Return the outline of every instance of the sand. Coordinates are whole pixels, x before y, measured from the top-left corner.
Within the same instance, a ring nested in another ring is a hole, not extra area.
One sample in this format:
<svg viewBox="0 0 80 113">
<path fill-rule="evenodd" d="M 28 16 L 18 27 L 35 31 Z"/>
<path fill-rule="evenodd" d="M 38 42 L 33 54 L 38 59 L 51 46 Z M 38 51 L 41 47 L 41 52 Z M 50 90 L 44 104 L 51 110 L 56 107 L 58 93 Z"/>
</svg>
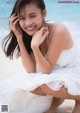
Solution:
<svg viewBox="0 0 80 113">
<path fill-rule="evenodd" d="M 7 77 L 16 76 L 18 74 L 25 73 L 25 71 L 22 65 L 21 59 L 19 58 L 20 59 L 11 60 L 5 56 L 5 55 L 2 50 L 1 45 L 0 48 L 0 79 L 6 79 Z"/>
<path fill-rule="evenodd" d="M 0 80 L 3 79 L 5 79 L 12 76 L 16 76 L 16 74 L 26 73 L 25 72 L 25 71 L 22 65 L 20 57 L 18 60 L 11 61 L 7 58 L 5 56 L 0 46 Z M 58 108 L 57 113 L 72 113 L 72 108 L 73 110 L 74 104 L 75 104 L 73 100 L 65 100 L 65 102 Z"/>
<path fill-rule="evenodd" d="M 65 100 L 63 104 L 58 108 L 57 113 L 72 113 L 73 107 L 74 109 L 75 101 L 73 100 Z"/>
<path fill-rule="evenodd" d="M 15 75 L 20 74 L 24 72 L 25 74 L 25 71 L 22 65 L 21 60 L 21 59 L 16 60 L 12 61 L 11 61 L 7 58 L 5 56 L 3 52 L 2 51 L 1 46 L 0 48 L 0 80 L 3 79 L 5 79 L 12 76 L 17 76 Z M 74 22 L 75 23 L 69 22 L 71 23 L 66 22 L 68 23 L 64 23 L 66 24 L 68 28 L 71 33 L 71 34 L 75 41 L 76 38 L 76 42 L 78 46 L 79 45 L 80 48 L 80 26 Z M 57 113 L 72 113 L 72 109 L 73 109 L 75 104 L 74 100 L 65 100 L 65 102 L 58 108 Z M 1 37 L 4 37 L 3 31 L 1 28 L 0 35 L 0 44 L 1 42 Z M 7 32 L 5 31 L 4 32 L 6 37 Z"/>
</svg>

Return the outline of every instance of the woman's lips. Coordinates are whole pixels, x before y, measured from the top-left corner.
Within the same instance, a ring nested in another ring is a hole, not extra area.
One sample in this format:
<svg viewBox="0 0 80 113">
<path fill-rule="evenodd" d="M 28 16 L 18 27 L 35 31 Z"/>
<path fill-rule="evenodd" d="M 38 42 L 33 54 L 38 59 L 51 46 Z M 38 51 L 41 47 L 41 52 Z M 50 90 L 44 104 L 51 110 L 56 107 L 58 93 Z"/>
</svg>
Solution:
<svg viewBox="0 0 80 113">
<path fill-rule="evenodd" d="M 30 30 L 28 31 L 33 30 L 36 28 L 34 27 L 27 27 L 26 30 Z"/>
</svg>

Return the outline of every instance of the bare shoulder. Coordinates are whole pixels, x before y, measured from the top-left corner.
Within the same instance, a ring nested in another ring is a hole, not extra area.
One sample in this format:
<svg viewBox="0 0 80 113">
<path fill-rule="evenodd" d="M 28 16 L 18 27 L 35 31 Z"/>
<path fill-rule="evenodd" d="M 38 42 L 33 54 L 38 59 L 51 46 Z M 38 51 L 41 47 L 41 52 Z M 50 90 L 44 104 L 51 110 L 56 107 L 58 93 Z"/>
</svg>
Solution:
<svg viewBox="0 0 80 113">
<path fill-rule="evenodd" d="M 56 33 L 60 33 L 64 34 L 65 33 L 69 33 L 69 32 L 65 25 L 61 23 L 54 23 L 53 25 L 52 23 L 53 29 L 52 30 Z"/>
<path fill-rule="evenodd" d="M 59 57 L 63 50 L 70 48 L 71 44 L 71 41 L 67 39 L 71 38 L 70 37 L 70 36 L 69 32 L 65 26 L 66 25 L 64 25 L 60 23 L 56 23 L 58 24 L 53 24 L 52 26 L 51 35 L 52 36 L 48 37 L 52 39 L 48 41 L 51 41 L 49 43 L 48 50 L 46 56 L 47 60 L 48 60 L 52 67 L 54 67 L 54 66 L 56 63 Z"/>
<path fill-rule="evenodd" d="M 61 40 L 66 41 L 66 44 L 65 49 L 72 47 L 73 43 L 73 41 L 71 35 L 69 31 L 65 25 L 61 23 L 57 23 L 55 28 L 54 31 L 55 36 L 58 38 L 60 38 L 61 43 L 63 41 Z M 60 39 L 58 39 L 58 40 L 59 40 Z"/>
<path fill-rule="evenodd" d="M 65 44 L 66 46 L 65 48 L 67 48 L 67 45 L 69 47 L 72 44 L 72 38 L 71 38 L 70 32 L 68 30 L 65 25 L 61 23 L 55 23 L 50 25 L 52 25 L 52 32 L 51 31 L 50 42 L 56 43 L 56 44 L 60 44 L 61 45 L 63 44 L 64 45 L 64 43 L 67 43 Z M 51 43 L 50 43 L 51 44 Z"/>
<path fill-rule="evenodd" d="M 69 38 L 70 36 L 70 34 L 68 30 L 64 24 L 60 23 L 54 23 L 50 24 L 51 28 L 49 36 L 51 36 L 49 38 L 50 40 L 48 41 L 51 41 L 55 39 L 56 37 L 56 40 L 60 40 L 60 41 L 64 39 L 65 40 Z"/>
</svg>

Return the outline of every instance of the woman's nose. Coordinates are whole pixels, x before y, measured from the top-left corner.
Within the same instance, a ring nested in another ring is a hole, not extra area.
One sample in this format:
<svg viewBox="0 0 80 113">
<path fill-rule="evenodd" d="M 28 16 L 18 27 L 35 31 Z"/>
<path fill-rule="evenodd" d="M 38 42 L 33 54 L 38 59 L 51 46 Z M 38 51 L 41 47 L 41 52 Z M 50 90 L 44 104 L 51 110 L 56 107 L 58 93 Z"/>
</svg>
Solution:
<svg viewBox="0 0 80 113">
<path fill-rule="evenodd" d="M 25 22 L 25 26 L 28 26 L 32 24 L 32 21 L 30 19 L 26 19 Z"/>
</svg>

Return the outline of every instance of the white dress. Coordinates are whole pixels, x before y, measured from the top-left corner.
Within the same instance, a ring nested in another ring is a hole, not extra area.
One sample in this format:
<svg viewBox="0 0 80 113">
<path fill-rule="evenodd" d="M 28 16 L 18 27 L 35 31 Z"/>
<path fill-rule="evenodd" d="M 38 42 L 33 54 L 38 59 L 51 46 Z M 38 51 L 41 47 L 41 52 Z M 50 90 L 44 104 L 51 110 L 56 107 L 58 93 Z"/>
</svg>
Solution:
<svg viewBox="0 0 80 113">
<path fill-rule="evenodd" d="M 48 109 L 51 103 L 52 99 L 52 97 L 48 96 L 41 96 L 30 93 L 29 91 L 31 91 L 35 89 L 41 85 L 43 84 L 47 84 L 50 88 L 57 91 L 58 90 L 63 86 L 68 89 L 68 93 L 74 95 L 80 95 L 80 60 L 80 51 L 78 47 L 74 43 L 72 48 L 68 50 L 63 50 L 53 70 L 49 75 L 47 74 L 42 74 L 38 68 L 38 71 L 35 73 L 28 74 L 28 73 L 15 76 L 17 77 L 12 77 L 5 80 L 0 80 L 0 104 L 5 105 L 3 104 L 8 104 L 9 106 L 9 113 L 42 113 Z"/>
</svg>

